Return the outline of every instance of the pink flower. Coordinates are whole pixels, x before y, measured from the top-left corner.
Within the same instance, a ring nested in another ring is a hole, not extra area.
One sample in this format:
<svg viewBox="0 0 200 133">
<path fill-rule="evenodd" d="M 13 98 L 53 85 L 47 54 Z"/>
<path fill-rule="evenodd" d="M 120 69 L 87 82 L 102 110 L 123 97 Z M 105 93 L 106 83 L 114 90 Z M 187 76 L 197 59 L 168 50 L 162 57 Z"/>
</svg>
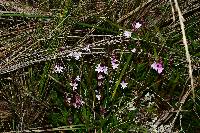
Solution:
<svg viewBox="0 0 200 133">
<path fill-rule="evenodd" d="M 133 32 L 128 31 L 124 31 L 123 36 L 126 38 L 130 38 L 132 33 Z"/>
<path fill-rule="evenodd" d="M 76 81 L 80 81 L 80 79 L 81 81 L 80 76 L 77 76 L 75 80 Z"/>
<path fill-rule="evenodd" d="M 82 100 L 81 95 L 77 94 L 79 93 L 73 92 L 74 93 L 70 95 L 72 96 L 70 96 L 69 97 L 67 93 L 64 93 L 65 97 L 65 100 L 66 106 L 73 106 L 73 107 L 78 109 L 84 105 L 86 103 Z"/>
<path fill-rule="evenodd" d="M 143 25 L 139 22 L 138 21 L 135 25 L 135 28 L 138 29 Z"/>
<path fill-rule="evenodd" d="M 142 23 L 138 22 L 134 22 L 132 25 L 133 29 L 133 31 L 137 31 L 141 26 L 142 28 Z"/>
<path fill-rule="evenodd" d="M 151 65 L 151 69 L 152 68 L 158 72 L 159 74 L 162 73 L 163 69 L 164 70 L 162 63 L 157 63 L 154 61 L 155 62 Z"/>
<path fill-rule="evenodd" d="M 108 67 L 104 66 L 103 66 L 102 70 L 104 74 L 108 74 Z"/>
<path fill-rule="evenodd" d="M 62 73 L 64 68 L 62 66 L 56 65 L 55 64 L 54 71 L 54 72 L 58 73 Z"/>
<path fill-rule="evenodd" d="M 103 75 L 99 74 L 98 76 L 98 80 L 100 80 L 104 78 Z"/>
<path fill-rule="evenodd" d="M 70 83 L 70 86 L 73 87 L 73 91 L 77 89 L 78 85 L 75 81 L 74 83 Z"/>
<path fill-rule="evenodd" d="M 100 92 L 99 92 L 96 90 L 95 89 L 96 97 L 98 100 L 99 102 L 101 100 L 101 96 Z"/>
<path fill-rule="evenodd" d="M 125 83 L 123 80 L 120 84 L 123 89 L 125 89 L 127 87 L 128 83 Z"/>
<path fill-rule="evenodd" d="M 112 57 L 111 58 L 111 63 L 116 63 L 118 60 Z"/>
<path fill-rule="evenodd" d="M 117 69 L 119 65 L 120 64 L 112 63 L 112 67 L 113 69 Z"/>
<path fill-rule="evenodd" d="M 99 63 L 95 70 L 96 71 L 99 73 L 101 72 L 105 74 L 108 74 L 108 67 L 104 66 L 100 66 L 102 65 L 100 64 Z"/>
<path fill-rule="evenodd" d="M 79 94 L 75 94 L 73 97 L 72 104 L 74 107 L 79 109 L 82 105 L 83 106 L 84 103 L 86 103 L 82 100 L 80 95 Z"/>
<path fill-rule="evenodd" d="M 98 65 L 95 70 L 96 71 L 99 73 L 103 71 L 102 70 L 101 64 L 98 64 Z"/>
<path fill-rule="evenodd" d="M 115 56 L 114 54 L 111 58 L 111 62 L 112 66 L 113 69 L 117 69 L 119 65 L 117 62 L 118 62 L 118 61 Z"/>
<path fill-rule="evenodd" d="M 74 57 L 76 59 L 74 60 L 79 60 L 79 59 L 81 56 L 82 52 L 71 52 L 68 56 Z"/>
</svg>

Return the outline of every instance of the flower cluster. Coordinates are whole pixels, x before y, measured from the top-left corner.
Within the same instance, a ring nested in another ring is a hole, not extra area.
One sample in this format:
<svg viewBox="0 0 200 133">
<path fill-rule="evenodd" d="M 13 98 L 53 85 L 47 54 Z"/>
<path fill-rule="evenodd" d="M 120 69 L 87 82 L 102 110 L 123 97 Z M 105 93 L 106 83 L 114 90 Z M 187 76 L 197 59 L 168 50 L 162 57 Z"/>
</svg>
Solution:
<svg viewBox="0 0 200 133">
<path fill-rule="evenodd" d="M 98 64 L 95 70 L 96 71 L 99 73 L 109 74 L 108 73 L 108 67 L 105 66 L 101 64 Z"/>
<path fill-rule="evenodd" d="M 96 91 L 95 89 L 96 97 L 98 100 L 99 101 L 100 101 L 102 97 L 101 94 L 103 82 L 105 77 L 104 77 L 107 73 L 108 75 L 108 67 L 102 64 L 98 64 L 96 67 L 95 71 L 97 71 L 97 75 L 98 87 Z"/>
<path fill-rule="evenodd" d="M 151 99 L 155 97 L 154 94 L 149 95 L 151 94 L 149 92 L 145 95 L 144 100 L 146 101 L 150 101 L 153 100 Z"/>
<path fill-rule="evenodd" d="M 66 95 L 65 98 L 65 103 L 69 106 L 71 106 L 78 109 L 82 106 L 83 106 L 85 102 L 84 102 L 79 94 L 75 92 L 73 92 L 73 95 L 72 93 L 71 97 L 65 94 L 67 93 L 64 94 Z"/>
<path fill-rule="evenodd" d="M 98 100 L 99 102 L 101 99 L 101 95 L 99 91 L 97 90 L 96 91 L 95 89 L 96 97 Z"/>
<path fill-rule="evenodd" d="M 75 81 L 73 82 L 71 82 L 70 85 L 71 87 L 72 85 L 73 91 L 77 89 L 78 85 Z"/>
<path fill-rule="evenodd" d="M 141 26 L 142 28 L 142 23 L 138 22 L 134 22 L 133 24 L 132 22 L 132 31 L 137 31 Z M 127 38 L 131 38 L 132 34 L 132 32 L 128 31 L 124 31 L 123 34 L 124 37 Z"/>
<path fill-rule="evenodd" d="M 74 60 L 79 60 L 79 59 L 81 56 L 82 52 L 71 52 L 68 56 L 74 57 L 76 59 Z"/>
<path fill-rule="evenodd" d="M 118 61 L 119 62 L 118 60 L 117 60 L 115 55 L 113 54 L 111 57 L 111 64 L 113 69 L 117 69 L 119 65 Z"/>
<path fill-rule="evenodd" d="M 73 91 L 77 89 L 78 85 L 77 81 L 78 83 L 80 81 L 80 77 L 78 76 L 74 79 L 76 80 L 72 80 L 72 83 L 71 81 L 70 85 L 73 89 Z"/>
<path fill-rule="evenodd" d="M 72 104 L 74 107 L 79 109 L 82 105 L 83 107 L 83 104 L 86 102 L 84 102 L 79 94 L 75 94 L 72 99 Z"/>
<path fill-rule="evenodd" d="M 77 108 L 79 109 L 82 105 L 83 107 L 84 102 L 85 103 L 81 98 L 81 96 L 74 90 L 77 90 L 78 85 L 78 81 L 79 83 L 81 79 L 80 80 L 80 76 L 78 76 L 73 80 L 71 81 L 70 86 L 72 87 L 73 91 L 71 96 L 69 97 L 65 92 L 66 97 L 65 95 L 65 103 L 70 106 L 74 106 L 72 107 Z"/>
<path fill-rule="evenodd" d="M 98 86 L 101 86 L 103 84 L 104 74 L 108 74 L 108 67 L 104 66 L 100 64 L 99 63 L 95 70 L 96 71 L 98 72 L 97 76 L 98 75 L 97 77 L 98 81 Z"/>
</svg>

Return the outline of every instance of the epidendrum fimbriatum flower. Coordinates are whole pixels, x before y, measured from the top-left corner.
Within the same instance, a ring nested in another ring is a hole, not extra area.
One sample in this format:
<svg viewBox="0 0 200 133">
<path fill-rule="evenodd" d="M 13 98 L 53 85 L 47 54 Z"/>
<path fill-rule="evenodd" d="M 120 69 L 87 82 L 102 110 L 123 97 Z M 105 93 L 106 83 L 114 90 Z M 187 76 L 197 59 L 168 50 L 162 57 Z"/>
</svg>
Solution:
<svg viewBox="0 0 200 133">
<path fill-rule="evenodd" d="M 102 72 L 102 69 L 101 64 L 98 64 L 96 67 L 95 71 L 99 72 L 98 73 Z"/>
<path fill-rule="evenodd" d="M 164 70 L 162 62 L 158 62 L 158 63 L 154 61 L 154 62 L 151 66 L 152 69 L 156 70 L 159 74 L 162 73 L 163 69 Z"/>
</svg>

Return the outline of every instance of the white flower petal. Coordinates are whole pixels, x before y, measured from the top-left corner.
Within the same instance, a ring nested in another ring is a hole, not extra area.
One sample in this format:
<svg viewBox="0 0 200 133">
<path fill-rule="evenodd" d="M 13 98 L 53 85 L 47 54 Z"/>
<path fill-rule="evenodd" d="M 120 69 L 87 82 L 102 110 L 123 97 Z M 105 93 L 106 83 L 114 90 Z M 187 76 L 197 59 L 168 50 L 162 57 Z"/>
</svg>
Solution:
<svg viewBox="0 0 200 133">
<path fill-rule="evenodd" d="M 143 25 L 141 23 L 137 22 L 135 25 L 136 30 L 137 29 L 141 27 Z"/>
<path fill-rule="evenodd" d="M 132 33 L 133 32 L 125 31 L 124 30 L 123 36 L 127 37 L 125 38 L 130 38 Z"/>
<path fill-rule="evenodd" d="M 119 65 L 120 64 L 112 63 L 112 65 L 113 69 L 117 69 Z"/>
<path fill-rule="evenodd" d="M 103 79 L 104 77 L 100 74 L 99 76 L 98 74 L 98 79 Z"/>
<path fill-rule="evenodd" d="M 123 89 L 126 88 L 128 83 L 126 83 L 123 81 L 120 83 Z"/>
<path fill-rule="evenodd" d="M 54 68 L 54 72 L 58 73 L 62 73 L 64 68 L 62 66 L 56 65 Z"/>
<path fill-rule="evenodd" d="M 78 81 L 80 81 L 80 79 L 81 81 L 80 76 L 77 76 L 75 80 Z"/>
<path fill-rule="evenodd" d="M 100 95 L 96 95 L 96 97 L 99 101 L 101 99 L 101 95 L 99 94 Z"/>
<path fill-rule="evenodd" d="M 134 48 L 130 51 L 134 53 L 136 52 L 136 48 Z"/>
</svg>

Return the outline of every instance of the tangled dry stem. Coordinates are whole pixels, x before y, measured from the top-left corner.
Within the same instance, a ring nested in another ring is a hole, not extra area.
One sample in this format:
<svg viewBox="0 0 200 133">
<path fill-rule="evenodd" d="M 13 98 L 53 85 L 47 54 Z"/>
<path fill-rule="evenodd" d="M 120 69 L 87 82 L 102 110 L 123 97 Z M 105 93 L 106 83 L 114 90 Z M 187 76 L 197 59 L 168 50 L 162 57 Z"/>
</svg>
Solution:
<svg viewBox="0 0 200 133">
<path fill-rule="evenodd" d="M 171 124 L 171 129 L 170 129 L 172 132 L 172 128 L 174 127 L 175 122 L 179 115 L 182 109 L 182 105 L 184 104 L 190 93 L 192 90 L 193 96 L 193 100 L 195 103 L 195 99 L 194 84 L 192 72 L 192 66 L 189 52 L 188 47 L 186 36 L 185 32 L 184 19 L 179 6 L 177 0 L 174 0 L 175 5 L 175 9 L 176 8 L 178 13 L 179 19 L 180 24 L 183 38 L 183 43 L 185 47 L 185 49 L 186 59 L 188 63 L 189 75 L 191 83 L 191 86 L 186 92 L 181 99 L 179 108 Z M 173 6 L 172 9 L 174 9 Z M 172 11 L 173 13 L 173 10 Z M 174 16 L 174 13 L 173 14 Z"/>
</svg>

